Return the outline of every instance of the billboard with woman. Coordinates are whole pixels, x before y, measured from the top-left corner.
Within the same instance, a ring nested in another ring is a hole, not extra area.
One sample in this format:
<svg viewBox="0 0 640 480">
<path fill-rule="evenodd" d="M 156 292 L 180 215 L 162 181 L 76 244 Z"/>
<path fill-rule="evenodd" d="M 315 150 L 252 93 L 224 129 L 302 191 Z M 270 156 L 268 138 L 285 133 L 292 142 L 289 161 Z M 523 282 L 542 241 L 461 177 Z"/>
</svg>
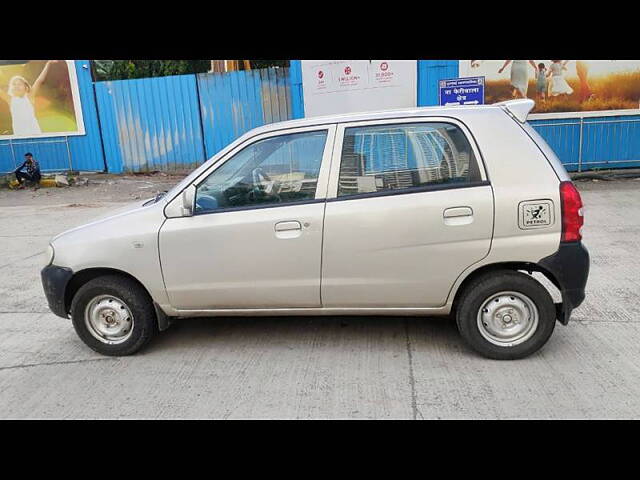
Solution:
<svg viewBox="0 0 640 480">
<path fill-rule="evenodd" d="M 493 103 L 514 98 L 530 98 L 536 101 L 534 113 L 595 112 L 607 111 L 617 115 L 624 114 L 639 114 L 640 100 L 640 60 L 460 60 L 459 77 L 485 76 L 485 103 Z"/>
<path fill-rule="evenodd" d="M 2 60 L 0 64 L 0 139 L 84 135 L 84 128 L 75 67 L 73 60 L 20 60 L 14 61 Z"/>
</svg>

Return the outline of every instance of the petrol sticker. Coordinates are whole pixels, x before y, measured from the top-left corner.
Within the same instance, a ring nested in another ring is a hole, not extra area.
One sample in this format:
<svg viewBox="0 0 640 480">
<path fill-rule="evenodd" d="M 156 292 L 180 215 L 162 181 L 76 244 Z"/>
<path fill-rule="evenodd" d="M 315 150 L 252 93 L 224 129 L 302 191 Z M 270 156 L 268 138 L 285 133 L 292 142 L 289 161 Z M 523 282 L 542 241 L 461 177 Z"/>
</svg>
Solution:
<svg viewBox="0 0 640 480">
<path fill-rule="evenodd" d="M 519 203 L 519 228 L 524 229 L 543 228 L 554 224 L 553 203 L 551 200 L 537 200 L 535 201 L 527 201 Z"/>
</svg>

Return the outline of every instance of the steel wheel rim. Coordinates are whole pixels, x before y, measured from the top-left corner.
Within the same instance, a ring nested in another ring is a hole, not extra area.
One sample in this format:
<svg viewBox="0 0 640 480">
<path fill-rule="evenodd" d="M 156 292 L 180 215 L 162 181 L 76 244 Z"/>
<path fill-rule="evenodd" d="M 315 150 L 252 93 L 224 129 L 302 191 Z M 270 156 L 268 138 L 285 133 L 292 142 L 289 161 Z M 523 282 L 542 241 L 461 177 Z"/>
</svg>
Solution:
<svg viewBox="0 0 640 480">
<path fill-rule="evenodd" d="M 492 344 L 503 347 L 511 347 L 525 342 L 533 336 L 537 329 L 539 322 L 539 312 L 534 302 L 526 295 L 520 292 L 504 291 L 492 295 L 483 302 L 477 314 L 477 323 L 480 334 Z"/>
<path fill-rule="evenodd" d="M 85 324 L 92 336 L 101 342 L 107 344 L 119 344 L 125 342 L 132 334 L 134 323 L 134 318 L 129 308 L 124 301 L 116 297 L 109 295 L 101 295 L 93 298 L 87 305 L 85 309 Z"/>
</svg>

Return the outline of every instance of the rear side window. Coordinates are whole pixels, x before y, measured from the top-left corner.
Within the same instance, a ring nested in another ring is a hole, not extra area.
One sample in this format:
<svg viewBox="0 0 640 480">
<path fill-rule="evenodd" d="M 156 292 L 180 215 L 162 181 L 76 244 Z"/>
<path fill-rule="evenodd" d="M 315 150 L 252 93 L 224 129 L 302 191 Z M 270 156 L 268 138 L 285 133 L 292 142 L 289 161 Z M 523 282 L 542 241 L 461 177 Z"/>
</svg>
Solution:
<svg viewBox="0 0 640 480">
<path fill-rule="evenodd" d="M 342 151 L 338 192 L 339 196 L 451 184 L 466 184 L 481 181 L 477 161 L 468 140 L 462 131 L 455 125 L 447 123 L 410 123 L 346 128 Z"/>
</svg>

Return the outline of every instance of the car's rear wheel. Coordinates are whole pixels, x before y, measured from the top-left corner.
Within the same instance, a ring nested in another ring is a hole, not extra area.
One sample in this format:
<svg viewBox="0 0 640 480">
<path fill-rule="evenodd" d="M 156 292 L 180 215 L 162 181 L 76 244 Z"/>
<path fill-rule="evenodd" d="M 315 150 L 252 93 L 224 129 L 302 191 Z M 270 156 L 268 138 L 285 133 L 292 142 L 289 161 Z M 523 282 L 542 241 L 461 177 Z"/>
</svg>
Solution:
<svg viewBox="0 0 640 480">
<path fill-rule="evenodd" d="M 502 270 L 489 273 L 474 279 L 465 289 L 457 305 L 456 318 L 459 330 L 464 340 L 475 350 L 483 356 L 494 359 L 514 359 L 523 358 L 537 351 L 547 342 L 555 327 L 555 309 L 552 298 L 543 285 L 529 275 L 509 270 Z"/>
<path fill-rule="evenodd" d="M 74 327 L 78 335 L 90 348 L 104 355 L 121 356 L 133 354 L 145 346 L 157 331 L 157 321 L 152 302 L 147 292 L 136 282 L 127 277 L 115 275 L 106 275 L 91 280 L 81 287 L 74 296 L 71 306 L 71 314 Z"/>
</svg>

